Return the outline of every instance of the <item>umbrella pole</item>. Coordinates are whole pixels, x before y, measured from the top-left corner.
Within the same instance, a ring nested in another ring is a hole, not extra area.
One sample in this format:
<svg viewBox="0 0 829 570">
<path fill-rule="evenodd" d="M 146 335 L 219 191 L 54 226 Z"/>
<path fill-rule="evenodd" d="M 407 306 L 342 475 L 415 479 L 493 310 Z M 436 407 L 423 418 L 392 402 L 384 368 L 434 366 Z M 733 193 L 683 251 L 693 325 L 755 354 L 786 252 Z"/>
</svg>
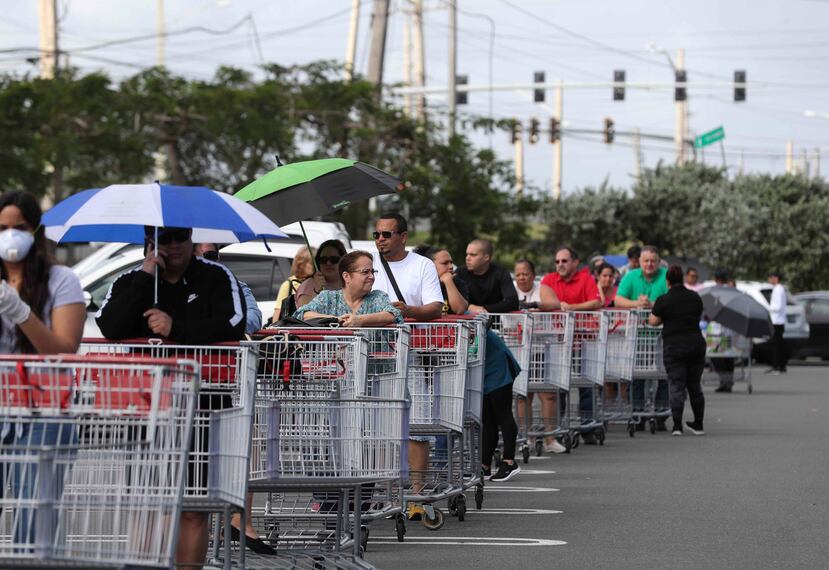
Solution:
<svg viewBox="0 0 829 570">
<path fill-rule="evenodd" d="M 158 267 L 157 263 L 154 267 L 154 307 L 158 307 L 158 281 L 159 277 L 158 272 Z M 157 259 L 158 257 L 158 229 L 157 225 L 154 229 L 154 254 Z"/>
<path fill-rule="evenodd" d="M 299 222 L 305 243 L 308 248 L 309 254 L 311 253 L 311 247 L 302 221 Z M 311 259 L 314 267 L 315 273 L 319 272 L 319 268 L 317 264 L 316 257 L 313 255 L 311 255 Z"/>
</svg>

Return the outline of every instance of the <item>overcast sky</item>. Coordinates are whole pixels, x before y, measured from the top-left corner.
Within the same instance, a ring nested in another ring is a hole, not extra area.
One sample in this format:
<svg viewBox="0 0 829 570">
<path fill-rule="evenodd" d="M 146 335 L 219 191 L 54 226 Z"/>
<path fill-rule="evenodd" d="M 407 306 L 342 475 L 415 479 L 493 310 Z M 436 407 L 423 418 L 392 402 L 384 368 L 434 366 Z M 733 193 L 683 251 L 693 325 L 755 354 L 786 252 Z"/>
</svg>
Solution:
<svg viewBox="0 0 829 570">
<path fill-rule="evenodd" d="M 484 14 L 495 22 L 494 83 L 530 83 L 534 71 L 544 71 L 548 79 L 575 83 L 611 81 L 614 69 L 625 69 L 629 82 L 672 82 L 673 74 L 665 55 L 649 49 L 648 44 L 666 50 L 675 58 L 677 48 L 685 48 L 689 82 L 690 129 L 692 136 L 723 125 L 726 133 L 726 162 L 735 173 L 742 160 L 746 171 L 784 172 L 786 140 L 794 140 L 796 160 L 807 150 L 814 173 L 816 148 L 823 150 L 825 173 L 829 165 L 829 0 L 699 0 L 692 2 L 677 0 L 458 0 L 458 73 L 468 75 L 471 84 L 488 83 L 490 25 Z M 264 60 L 286 65 L 322 59 L 344 59 L 351 0 L 164 0 L 168 34 L 198 25 L 223 32 L 251 13 L 256 30 L 247 22 L 227 34 L 188 33 L 167 38 L 166 62 L 174 72 L 193 78 L 209 78 L 220 63 L 254 70 L 260 59 L 254 38 L 257 34 Z M 154 34 L 157 30 L 157 0 L 59 0 L 61 49 L 70 52 L 71 64 L 88 71 L 104 69 L 118 80 L 156 62 L 156 43 L 153 39 L 79 53 L 73 50 L 111 40 Z M 565 128 L 601 129 L 605 117 L 612 117 L 618 130 L 672 136 L 674 127 L 673 90 L 644 91 L 628 89 L 626 102 L 612 102 L 611 88 L 566 91 L 564 107 Z M 613 185 L 628 186 L 635 167 L 631 140 L 622 137 L 606 146 L 599 135 L 564 134 L 564 191 L 609 180 Z M 37 54 L 1 50 L 38 47 L 38 0 L 6 0 L 0 20 L 0 70 L 18 72 L 35 71 L 24 59 Z M 444 0 L 424 0 L 427 84 L 443 87 L 447 74 L 448 16 Z M 535 115 L 545 127 L 553 109 L 551 93 L 545 106 L 531 103 L 531 92 L 495 92 L 492 111 L 496 118 L 516 117 L 526 123 Z M 403 80 L 403 31 L 408 0 L 392 0 L 384 80 L 391 83 Z M 537 145 L 526 147 L 527 180 L 542 188 L 550 188 L 553 149 L 544 135 Z M 362 0 L 356 69 L 363 74 L 367 68 L 372 0 Z M 674 159 L 673 143 L 642 140 L 645 166 Z M 711 85 L 732 82 L 734 69 L 748 71 L 748 102 L 734 104 L 731 85 Z M 475 91 L 461 113 L 485 116 L 489 113 L 489 95 Z M 492 145 L 503 158 L 513 158 L 513 149 L 505 133 L 493 136 Z M 715 145 L 706 151 L 705 161 L 722 165 L 721 150 Z M 446 97 L 433 96 L 429 105 L 443 109 Z M 806 109 L 826 113 L 826 118 L 804 116 Z M 478 145 L 490 144 L 488 136 L 475 135 Z"/>
</svg>

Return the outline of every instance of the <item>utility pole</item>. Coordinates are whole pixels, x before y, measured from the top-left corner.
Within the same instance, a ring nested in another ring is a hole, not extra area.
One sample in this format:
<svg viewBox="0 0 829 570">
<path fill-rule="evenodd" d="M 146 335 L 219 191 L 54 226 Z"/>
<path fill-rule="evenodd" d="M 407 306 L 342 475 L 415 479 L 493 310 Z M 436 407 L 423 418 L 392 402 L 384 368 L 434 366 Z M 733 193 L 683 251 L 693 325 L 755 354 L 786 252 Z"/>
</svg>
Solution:
<svg viewBox="0 0 829 570">
<path fill-rule="evenodd" d="M 406 85 L 412 85 L 412 55 L 411 26 L 411 20 L 408 15 L 405 15 L 403 30 L 403 83 Z M 413 114 L 413 96 L 408 94 L 404 96 L 403 106 L 405 115 L 410 118 Z"/>
<path fill-rule="evenodd" d="M 804 147 L 801 152 L 801 173 L 806 179 L 810 179 L 809 165 L 810 167 L 807 151 Z"/>
<path fill-rule="evenodd" d="M 352 0 L 352 3 L 348 37 L 345 60 L 345 78 L 348 83 L 353 79 L 356 54 L 358 32 L 361 0 Z"/>
<path fill-rule="evenodd" d="M 515 149 L 515 172 L 516 176 L 515 185 L 515 190 L 518 195 L 522 195 L 525 186 L 524 169 L 523 126 L 519 123 L 516 126 L 516 131 L 517 135 L 514 143 Z"/>
<path fill-rule="evenodd" d="M 793 140 L 788 140 L 786 150 L 786 174 L 792 174 L 794 169 L 793 148 Z"/>
<path fill-rule="evenodd" d="M 815 158 L 814 177 L 819 180 L 820 177 L 820 167 L 821 157 L 820 148 L 816 147 L 815 149 Z"/>
<path fill-rule="evenodd" d="M 456 85 L 457 63 L 457 8 L 456 4 L 457 0 L 448 0 L 449 24 L 449 35 L 448 90 L 448 129 L 450 138 L 455 135 L 456 127 Z"/>
<path fill-rule="evenodd" d="M 157 61 L 156 65 L 159 67 L 164 67 L 165 61 L 166 26 L 164 8 L 164 0 L 157 0 Z"/>
<path fill-rule="evenodd" d="M 40 34 L 40 56 L 39 60 L 40 74 L 40 79 L 54 79 L 58 66 L 58 36 L 56 0 L 40 0 L 39 4 Z"/>
<path fill-rule="evenodd" d="M 642 159 L 640 130 L 637 127 L 634 132 L 634 139 L 635 165 L 635 178 L 637 185 L 641 178 Z"/>
<path fill-rule="evenodd" d="M 390 0 L 374 0 L 374 5 L 372 17 L 372 36 L 367 79 L 376 84 L 379 92 L 382 84 L 386 39 L 389 11 L 389 4 Z"/>
<path fill-rule="evenodd" d="M 553 144 L 554 161 L 552 194 L 555 200 L 560 200 L 562 189 L 563 149 L 562 142 L 563 137 L 561 134 Z M 555 91 L 555 118 L 558 122 L 559 128 L 563 131 L 562 125 L 563 115 L 563 94 L 564 90 L 563 85 L 560 81 Z"/>
<path fill-rule="evenodd" d="M 423 0 L 413 0 L 413 39 L 414 61 L 414 74 L 415 84 L 420 87 L 425 87 L 425 54 L 423 28 Z M 415 96 L 415 104 L 418 121 L 425 122 L 426 102 L 425 95 L 421 93 Z"/>
<path fill-rule="evenodd" d="M 676 101 L 675 108 L 675 140 L 677 157 L 676 161 L 678 165 L 684 164 L 685 160 L 685 147 L 684 149 L 687 128 L 686 123 L 687 119 L 686 115 L 687 109 L 687 96 L 685 100 Z M 675 71 L 683 71 L 685 66 L 685 56 L 684 49 L 680 48 L 678 51 L 675 69 Z"/>
</svg>

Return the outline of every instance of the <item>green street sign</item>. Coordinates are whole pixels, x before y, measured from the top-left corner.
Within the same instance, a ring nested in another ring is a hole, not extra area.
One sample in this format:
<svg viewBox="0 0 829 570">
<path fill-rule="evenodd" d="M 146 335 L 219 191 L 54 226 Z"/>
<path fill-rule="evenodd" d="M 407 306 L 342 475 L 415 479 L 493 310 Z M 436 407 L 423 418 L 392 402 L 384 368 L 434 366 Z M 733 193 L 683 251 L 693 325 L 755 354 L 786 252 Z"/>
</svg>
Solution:
<svg viewBox="0 0 829 570">
<path fill-rule="evenodd" d="M 696 137 L 694 142 L 695 148 L 701 148 L 719 141 L 725 138 L 724 127 L 719 127 L 713 130 Z"/>
</svg>

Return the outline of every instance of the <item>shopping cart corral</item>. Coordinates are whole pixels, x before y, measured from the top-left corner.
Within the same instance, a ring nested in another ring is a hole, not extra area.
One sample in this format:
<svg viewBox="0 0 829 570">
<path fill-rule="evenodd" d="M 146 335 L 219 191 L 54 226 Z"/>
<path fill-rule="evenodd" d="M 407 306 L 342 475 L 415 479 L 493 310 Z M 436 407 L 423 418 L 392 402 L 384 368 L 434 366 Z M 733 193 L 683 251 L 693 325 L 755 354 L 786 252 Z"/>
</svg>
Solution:
<svg viewBox="0 0 829 570">
<path fill-rule="evenodd" d="M 59 356 L 0 357 L 0 418 L 5 440 L 0 452 L 0 481 L 5 491 L 0 498 L 0 567 L 171 567 L 174 561 L 183 492 L 187 474 L 187 458 L 198 391 L 198 364 L 189 360 Z"/>
<path fill-rule="evenodd" d="M 195 416 L 193 439 L 189 454 L 189 469 L 183 501 L 183 510 L 223 514 L 224 536 L 230 536 L 230 517 L 233 512 L 240 512 L 244 521 L 251 448 L 250 444 L 256 382 L 257 354 L 236 342 L 199 346 L 162 342 L 156 338 L 123 342 L 104 342 L 84 340 L 78 353 L 88 355 L 128 355 L 136 357 L 189 359 L 199 363 L 200 392 Z M 220 533 L 218 516 L 214 522 L 211 560 L 219 560 Z M 226 541 L 223 559 L 226 567 L 230 564 L 230 541 Z"/>
</svg>

